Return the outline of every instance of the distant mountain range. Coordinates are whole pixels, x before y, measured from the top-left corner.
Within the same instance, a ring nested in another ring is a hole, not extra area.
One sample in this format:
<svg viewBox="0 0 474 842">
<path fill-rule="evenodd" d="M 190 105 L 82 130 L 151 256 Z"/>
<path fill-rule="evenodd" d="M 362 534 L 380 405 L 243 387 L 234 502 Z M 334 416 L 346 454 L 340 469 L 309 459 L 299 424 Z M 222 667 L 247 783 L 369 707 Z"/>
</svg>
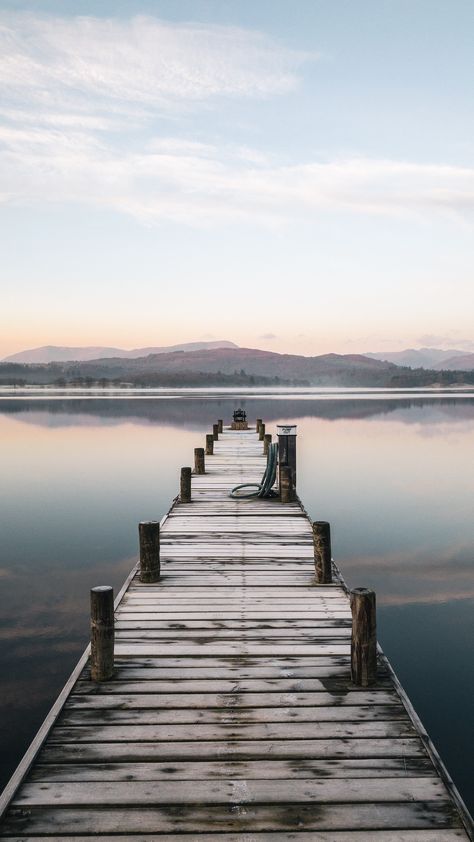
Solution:
<svg viewBox="0 0 474 842">
<path fill-rule="evenodd" d="M 90 346 L 73 347 L 69 346 L 44 346 L 19 352 L 4 358 L 3 362 L 34 363 L 42 363 L 76 361 L 87 361 L 108 358 L 121 358 L 130 359 L 143 357 L 153 354 L 158 354 L 181 351 L 186 352 L 197 351 L 206 349 L 229 348 L 238 348 L 235 343 L 225 340 L 219 341 L 201 341 L 169 346 L 146 347 L 129 350 L 114 347 Z"/>
<path fill-rule="evenodd" d="M 97 383 L 102 386 L 115 385 L 179 387 L 184 386 L 272 386 L 276 385 L 366 387 L 404 387 L 474 383 L 474 372 L 442 371 L 402 368 L 392 363 L 357 354 L 346 355 L 328 354 L 311 357 L 271 352 L 258 349 L 240 348 L 228 343 L 229 347 L 194 350 L 162 351 L 135 358 L 111 357 L 80 361 L 58 361 L 46 363 L 21 363 L 7 360 L 0 363 L 0 383 L 22 385 L 92 386 Z"/>
<path fill-rule="evenodd" d="M 201 386 L 265 385 L 396 387 L 443 385 L 474 383 L 474 354 L 461 354 L 456 351 L 444 352 L 433 348 L 384 354 L 327 354 L 310 357 L 292 354 L 283 354 L 252 348 L 241 348 L 230 341 L 224 341 L 199 342 L 167 347 L 135 349 L 131 351 L 99 347 L 78 348 L 49 346 L 15 354 L 0 363 L 0 383 L 4 385 L 58 385 L 90 386 L 97 383 L 101 385 L 162 386 L 166 387 Z M 446 361 L 442 357 L 445 353 L 449 355 Z M 70 359 L 70 355 L 83 358 Z"/>
<path fill-rule="evenodd" d="M 445 350 L 430 348 L 422 348 L 420 349 L 408 349 L 396 352 L 367 352 L 365 356 L 383 361 L 391 362 L 400 366 L 407 366 L 413 368 L 422 368 L 434 370 L 474 370 L 474 353 L 467 353 L 464 351 L 453 349 Z"/>
<path fill-rule="evenodd" d="M 177 352 L 186 353 L 227 349 L 243 351 L 248 365 L 248 357 L 253 355 L 258 368 L 263 359 L 272 359 L 272 352 L 241 348 L 233 342 L 226 340 L 215 340 L 184 343 L 170 346 L 153 346 L 128 350 L 114 347 L 94 346 L 77 347 L 69 346 L 44 346 L 19 352 L 6 357 L 2 362 L 10 362 L 36 364 L 46 364 L 52 362 L 82 362 L 109 359 L 140 359 L 156 355 L 172 354 Z M 440 371 L 445 370 L 459 371 L 474 370 L 474 354 L 455 349 L 445 350 L 430 348 L 422 348 L 391 352 L 369 352 L 363 355 L 343 355 L 331 354 L 314 357 L 300 357 L 301 360 L 357 359 L 360 366 L 363 358 L 381 361 L 394 364 L 398 366 Z M 295 360 L 298 355 L 277 354 L 273 356 L 279 360 L 279 364 L 286 365 L 284 360 Z M 311 368 L 311 363 L 301 363 L 300 368 Z M 173 366 L 183 367 L 174 360 Z M 281 371 L 278 376 L 285 376 Z"/>
</svg>

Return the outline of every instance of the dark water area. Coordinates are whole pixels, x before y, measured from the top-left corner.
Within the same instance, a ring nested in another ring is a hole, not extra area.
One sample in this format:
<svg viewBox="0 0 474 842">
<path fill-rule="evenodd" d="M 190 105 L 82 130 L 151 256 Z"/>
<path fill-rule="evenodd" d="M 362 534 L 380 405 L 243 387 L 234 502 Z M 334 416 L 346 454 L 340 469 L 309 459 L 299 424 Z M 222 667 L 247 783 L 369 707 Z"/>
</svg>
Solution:
<svg viewBox="0 0 474 842">
<path fill-rule="evenodd" d="M 8 780 L 87 643 L 89 588 L 107 582 L 118 590 L 135 561 L 137 550 L 137 522 L 162 517 L 177 492 L 180 466 L 192 464 L 193 448 L 204 444 L 204 435 L 219 416 L 227 423 L 235 406 L 243 405 L 251 419 L 262 416 L 270 433 L 280 421 L 298 423 L 298 491 L 311 517 L 332 522 L 334 556 L 350 586 L 370 586 L 377 591 L 379 639 L 469 808 L 473 811 L 474 683 L 474 544 L 473 508 L 474 396 L 355 394 L 342 393 L 319 395 L 197 395 L 123 398 L 77 397 L 0 399 L 0 639 L 0 789 Z"/>
</svg>

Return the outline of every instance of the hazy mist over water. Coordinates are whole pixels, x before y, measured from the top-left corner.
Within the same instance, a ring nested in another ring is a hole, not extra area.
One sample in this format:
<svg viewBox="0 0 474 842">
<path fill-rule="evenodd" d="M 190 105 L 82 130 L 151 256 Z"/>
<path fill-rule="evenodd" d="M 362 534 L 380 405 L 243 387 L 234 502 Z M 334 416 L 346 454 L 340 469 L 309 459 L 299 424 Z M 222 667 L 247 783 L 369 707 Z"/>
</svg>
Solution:
<svg viewBox="0 0 474 842">
<path fill-rule="evenodd" d="M 180 466 L 192 464 L 193 448 L 202 444 L 211 424 L 221 417 L 228 424 L 234 408 L 242 404 L 251 420 L 261 416 L 274 434 L 276 423 L 290 421 L 298 424 L 298 491 L 311 517 L 332 522 L 334 556 L 350 586 L 371 586 L 377 591 L 380 641 L 471 810 L 474 806 L 468 783 L 472 774 L 472 699 L 474 695 L 474 541 L 473 512 L 474 396 L 354 394 L 238 395 L 208 394 L 137 398 L 71 397 L 12 398 L 0 400 L 0 432 L 2 476 L 0 491 L 0 616 L 2 691 L 0 699 L 0 786 L 6 782 L 87 642 L 89 587 L 110 582 L 118 589 L 136 559 L 138 521 L 161 518 L 177 492 Z"/>
</svg>

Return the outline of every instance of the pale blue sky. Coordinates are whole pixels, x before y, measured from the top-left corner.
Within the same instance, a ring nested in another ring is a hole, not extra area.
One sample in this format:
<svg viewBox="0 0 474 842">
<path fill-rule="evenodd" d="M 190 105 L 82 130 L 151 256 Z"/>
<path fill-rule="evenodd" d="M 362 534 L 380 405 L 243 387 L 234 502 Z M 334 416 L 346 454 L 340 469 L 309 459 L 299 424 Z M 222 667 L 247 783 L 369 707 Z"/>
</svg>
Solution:
<svg viewBox="0 0 474 842">
<path fill-rule="evenodd" d="M 4 2 L 0 2 L 0 216 L 3 300 L 0 339 L 0 356 L 39 344 L 114 344 L 126 347 L 196 340 L 202 337 L 227 338 L 243 345 L 299 353 L 359 352 L 427 344 L 474 349 L 473 239 L 474 181 L 473 69 L 474 5 L 470 0 L 354 0 L 162 1 L 150 2 Z"/>
</svg>

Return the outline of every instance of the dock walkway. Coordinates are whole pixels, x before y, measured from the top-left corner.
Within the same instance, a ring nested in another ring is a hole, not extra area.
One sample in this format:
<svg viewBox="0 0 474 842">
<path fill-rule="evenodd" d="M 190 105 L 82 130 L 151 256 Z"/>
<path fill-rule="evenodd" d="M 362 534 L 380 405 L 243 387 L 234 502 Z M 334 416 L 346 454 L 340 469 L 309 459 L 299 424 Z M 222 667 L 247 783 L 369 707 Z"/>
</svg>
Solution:
<svg viewBox="0 0 474 842">
<path fill-rule="evenodd" d="M 468 839 L 450 782 L 429 748 L 429 742 L 382 654 L 376 687 L 359 689 L 350 682 L 351 612 L 347 592 L 335 569 L 335 584 L 315 585 L 311 522 L 298 501 L 283 505 L 277 500 L 231 500 L 227 494 L 232 485 L 261 479 L 266 461 L 255 432 L 225 430 L 214 444 L 214 455 L 206 458 L 206 474 L 192 477 L 192 503 L 175 502 L 161 526 L 161 581 L 142 585 L 134 571 L 116 602 L 115 678 L 102 684 L 92 683 L 85 654 L 5 794 L 7 805 L 0 828 L 0 839 L 28 842 L 43 837 L 82 842 L 94 835 L 111 842 L 139 839 L 160 842 L 446 842 Z"/>
</svg>

